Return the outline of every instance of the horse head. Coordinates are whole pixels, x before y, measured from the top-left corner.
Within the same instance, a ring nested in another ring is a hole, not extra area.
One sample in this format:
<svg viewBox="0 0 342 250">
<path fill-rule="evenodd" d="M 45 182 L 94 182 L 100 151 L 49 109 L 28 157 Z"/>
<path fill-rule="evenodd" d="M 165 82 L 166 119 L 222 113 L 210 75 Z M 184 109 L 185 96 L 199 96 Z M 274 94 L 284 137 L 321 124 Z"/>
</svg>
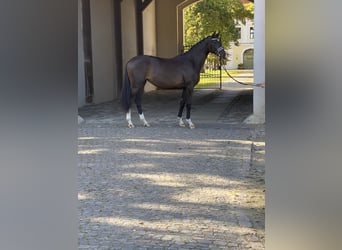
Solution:
<svg viewBox="0 0 342 250">
<path fill-rule="evenodd" d="M 211 36 L 207 37 L 209 38 L 209 50 L 210 52 L 215 54 L 221 58 L 219 59 L 226 59 L 226 54 L 225 50 L 222 45 L 219 33 L 215 33 L 215 31 Z"/>
</svg>

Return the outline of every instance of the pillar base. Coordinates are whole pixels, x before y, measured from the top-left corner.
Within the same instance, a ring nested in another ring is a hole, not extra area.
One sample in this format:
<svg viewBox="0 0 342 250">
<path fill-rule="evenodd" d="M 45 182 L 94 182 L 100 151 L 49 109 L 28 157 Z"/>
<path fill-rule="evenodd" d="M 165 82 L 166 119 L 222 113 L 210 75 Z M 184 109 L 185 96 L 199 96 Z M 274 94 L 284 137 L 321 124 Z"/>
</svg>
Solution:
<svg viewBox="0 0 342 250">
<path fill-rule="evenodd" d="M 80 124 L 84 122 L 84 119 L 80 116 L 78 114 L 78 124 Z"/>
<path fill-rule="evenodd" d="M 265 116 L 263 115 L 259 115 L 253 114 L 251 115 L 245 119 L 243 123 L 248 124 L 264 124 L 265 122 Z"/>
</svg>

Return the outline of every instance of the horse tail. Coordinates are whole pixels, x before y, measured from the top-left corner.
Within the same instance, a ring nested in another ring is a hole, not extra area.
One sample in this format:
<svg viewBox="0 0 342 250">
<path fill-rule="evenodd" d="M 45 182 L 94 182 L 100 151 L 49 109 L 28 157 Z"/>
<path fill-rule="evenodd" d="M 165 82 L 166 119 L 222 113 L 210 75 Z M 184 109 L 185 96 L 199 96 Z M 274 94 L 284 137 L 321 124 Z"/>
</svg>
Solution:
<svg viewBox="0 0 342 250">
<path fill-rule="evenodd" d="M 123 110 L 127 113 L 130 108 L 131 102 L 131 86 L 130 80 L 128 76 L 127 67 L 126 68 L 124 77 L 123 88 L 122 86 L 121 97 L 121 103 Z"/>
</svg>

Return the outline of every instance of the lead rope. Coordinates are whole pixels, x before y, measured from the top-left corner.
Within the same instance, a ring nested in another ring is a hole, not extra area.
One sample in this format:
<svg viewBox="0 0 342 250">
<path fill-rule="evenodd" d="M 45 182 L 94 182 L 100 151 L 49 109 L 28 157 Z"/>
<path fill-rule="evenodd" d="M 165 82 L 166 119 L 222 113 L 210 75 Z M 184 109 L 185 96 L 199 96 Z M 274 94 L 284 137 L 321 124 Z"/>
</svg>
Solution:
<svg viewBox="0 0 342 250">
<path fill-rule="evenodd" d="M 228 76 L 236 82 L 243 85 L 252 86 L 264 88 L 265 87 L 265 83 L 250 84 L 242 82 L 236 79 L 232 76 L 230 74 L 225 67 L 224 70 Z M 222 60 L 221 58 L 221 65 L 223 65 Z"/>
</svg>

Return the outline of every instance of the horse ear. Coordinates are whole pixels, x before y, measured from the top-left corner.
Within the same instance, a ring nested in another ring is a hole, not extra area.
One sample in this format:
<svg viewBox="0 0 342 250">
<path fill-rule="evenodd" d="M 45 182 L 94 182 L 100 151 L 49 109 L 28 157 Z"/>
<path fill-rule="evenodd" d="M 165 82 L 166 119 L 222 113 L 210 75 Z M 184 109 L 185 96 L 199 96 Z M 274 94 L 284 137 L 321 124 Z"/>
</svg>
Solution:
<svg viewBox="0 0 342 250">
<path fill-rule="evenodd" d="M 215 36 L 216 38 L 220 38 L 220 32 L 216 32 Z"/>
<path fill-rule="evenodd" d="M 216 32 L 215 32 L 210 36 L 215 37 L 216 37 Z"/>
</svg>

